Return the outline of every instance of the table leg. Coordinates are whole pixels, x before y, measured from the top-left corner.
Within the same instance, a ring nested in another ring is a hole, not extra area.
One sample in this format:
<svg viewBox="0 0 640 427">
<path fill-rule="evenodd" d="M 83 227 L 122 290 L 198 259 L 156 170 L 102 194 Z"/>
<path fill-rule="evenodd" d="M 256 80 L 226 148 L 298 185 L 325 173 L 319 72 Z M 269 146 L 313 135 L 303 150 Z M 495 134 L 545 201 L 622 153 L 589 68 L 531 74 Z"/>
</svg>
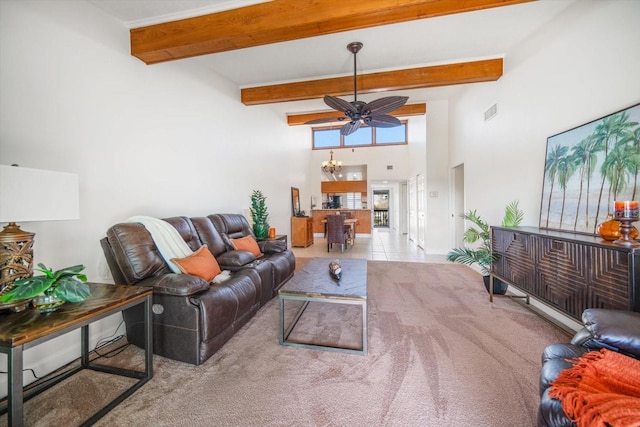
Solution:
<svg viewBox="0 0 640 427">
<path fill-rule="evenodd" d="M 280 295 L 279 297 L 279 343 L 282 345 L 284 342 L 284 300 Z"/>
<path fill-rule="evenodd" d="M 494 284 L 493 280 L 493 276 L 491 273 L 489 276 L 489 281 L 490 283 L 489 288 L 490 302 L 493 302 L 493 284 Z"/>
<path fill-rule="evenodd" d="M 152 334 L 153 328 L 152 321 L 152 297 L 148 296 L 145 300 L 144 304 L 145 326 L 145 376 L 149 379 L 153 377 L 153 341 Z"/>
<path fill-rule="evenodd" d="M 10 349 L 8 353 L 8 370 L 9 374 L 8 379 L 8 425 L 12 427 L 15 426 L 23 426 L 24 410 L 23 402 L 23 380 L 22 376 L 23 366 L 23 350 L 21 345 Z"/>
<path fill-rule="evenodd" d="M 81 366 L 86 368 L 89 364 L 89 325 L 86 325 L 81 328 Z"/>
<path fill-rule="evenodd" d="M 367 337 L 368 333 L 367 320 L 368 315 L 367 314 L 367 303 L 366 300 L 362 306 L 362 316 L 363 328 L 362 335 L 362 350 L 363 354 L 367 355 L 368 342 Z"/>
</svg>

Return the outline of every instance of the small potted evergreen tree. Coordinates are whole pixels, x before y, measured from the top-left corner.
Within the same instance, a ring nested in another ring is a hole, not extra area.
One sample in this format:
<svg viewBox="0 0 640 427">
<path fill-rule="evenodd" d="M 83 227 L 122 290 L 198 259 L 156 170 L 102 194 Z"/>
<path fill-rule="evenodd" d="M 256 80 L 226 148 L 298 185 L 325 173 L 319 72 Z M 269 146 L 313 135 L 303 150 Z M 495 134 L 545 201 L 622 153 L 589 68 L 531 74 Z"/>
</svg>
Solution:
<svg viewBox="0 0 640 427">
<path fill-rule="evenodd" d="M 266 198 L 260 190 L 254 190 L 251 196 L 251 206 L 250 210 L 252 217 L 254 233 L 257 239 L 263 239 L 268 237 L 269 230 L 268 217 L 269 216 L 266 205 Z"/>
</svg>

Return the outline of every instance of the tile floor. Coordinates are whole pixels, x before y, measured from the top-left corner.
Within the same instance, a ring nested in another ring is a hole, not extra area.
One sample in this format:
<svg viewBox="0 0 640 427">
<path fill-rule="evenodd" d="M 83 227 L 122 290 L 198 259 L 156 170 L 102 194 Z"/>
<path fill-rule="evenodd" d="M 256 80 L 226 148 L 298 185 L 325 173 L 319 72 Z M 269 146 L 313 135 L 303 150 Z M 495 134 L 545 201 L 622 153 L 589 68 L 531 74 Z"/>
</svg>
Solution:
<svg viewBox="0 0 640 427">
<path fill-rule="evenodd" d="M 297 257 L 356 258 L 365 258 L 369 260 L 399 261 L 433 263 L 447 263 L 445 255 L 429 255 L 415 243 L 409 240 L 408 236 L 386 228 L 374 228 L 370 236 L 356 235 L 355 244 L 341 253 L 340 245 L 334 244 L 330 252 L 327 252 L 326 238 L 320 237 L 314 237 L 314 244 L 306 248 L 291 248 Z"/>
</svg>

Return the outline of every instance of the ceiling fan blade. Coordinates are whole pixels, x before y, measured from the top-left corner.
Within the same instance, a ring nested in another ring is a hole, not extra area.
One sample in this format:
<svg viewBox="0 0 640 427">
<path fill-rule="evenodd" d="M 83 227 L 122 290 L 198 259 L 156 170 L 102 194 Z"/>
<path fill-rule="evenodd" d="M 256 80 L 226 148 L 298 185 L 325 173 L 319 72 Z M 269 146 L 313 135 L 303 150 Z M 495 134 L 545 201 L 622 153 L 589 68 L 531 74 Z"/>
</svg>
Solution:
<svg viewBox="0 0 640 427">
<path fill-rule="evenodd" d="M 374 116 L 370 116 L 365 119 L 365 123 L 369 126 L 374 127 L 393 127 L 401 125 L 400 120 L 392 116 L 386 115 L 376 115 Z"/>
<path fill-rule="evenodd" d="M 343 121 L 348 118 L 345 116 L 341 116 L 343 117 L 327 118 L 323 118 L 311 120 L 304 123 L 305 125 L 309 125 L 327 123 L 335 122 L 339 121 Z"/>
<path fill-rule="evenodd" d="M 357 108 L 351 103 L 340 98 L 334 97 L 327 94 L 324 98 L 324 102 L 330 107 L 334 109 L 345 113 L 349 112 L 356 113 L 358 112 Z"/>
<path fill-rule="evenodd" d="M 368 111 L 372 115 L 376 115 L 385 114 L 395 110 L 401 107 L 408 101 L 409 97 L 395 96 L 391 96 L 389 97 L 385 97 L 374 100 L 366 104 L 362 111 Z"/>
<path fill-rule="evenodd" d="M 359 129 L 361 125 L 361 121 L 359 120 L 355 120 L 357 121 L 352 121 L 346 124 L 342 127 L 340 131 L 341 135 L 347 136 L 348 135 L 354 132 L 358 129 Z"/>
</svg>

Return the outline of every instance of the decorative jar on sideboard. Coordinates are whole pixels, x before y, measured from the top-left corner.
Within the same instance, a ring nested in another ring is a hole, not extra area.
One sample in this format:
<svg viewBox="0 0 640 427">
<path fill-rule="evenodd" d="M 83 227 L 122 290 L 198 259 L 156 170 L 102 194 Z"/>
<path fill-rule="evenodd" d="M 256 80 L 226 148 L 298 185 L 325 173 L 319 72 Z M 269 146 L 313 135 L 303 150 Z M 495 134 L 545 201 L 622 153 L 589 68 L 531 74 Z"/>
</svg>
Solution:
<svg viewBox="0 0 640 427">
<path fill-rule="evenodd" d="M 614 241 L 622 237 L 620 230 L 620 221 L 613 218 L 613 214 L 609 213 L 606 221 L 597 226 L 597 233 L 604 239 L 608 241 Z M 639 233 L 638 229 L 634 225 L 631 231 L 630 238 L 635 239 L 638 237 Z"/>
</svg>

